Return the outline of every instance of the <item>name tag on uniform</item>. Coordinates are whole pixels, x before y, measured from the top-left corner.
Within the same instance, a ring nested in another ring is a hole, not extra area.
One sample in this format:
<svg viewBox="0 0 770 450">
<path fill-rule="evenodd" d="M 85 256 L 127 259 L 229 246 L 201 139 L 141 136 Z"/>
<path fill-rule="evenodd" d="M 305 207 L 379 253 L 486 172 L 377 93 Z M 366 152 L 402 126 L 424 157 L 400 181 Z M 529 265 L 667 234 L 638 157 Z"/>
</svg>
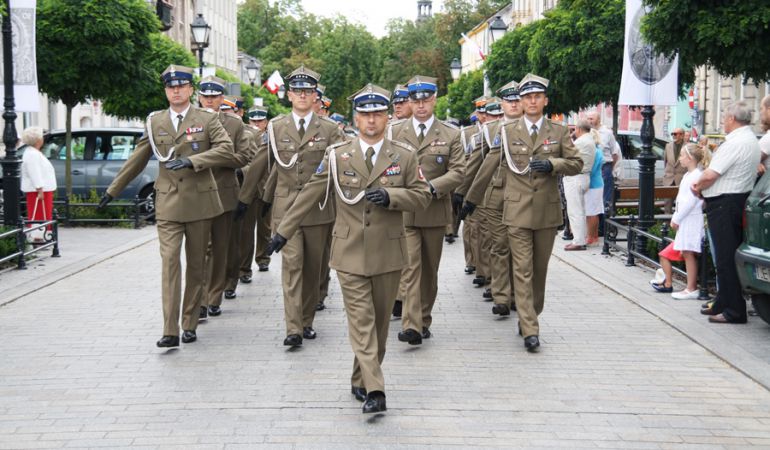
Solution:
<svg viewBox="0 0 770 450">
<path fill-rule="evenodd" d="M 160 130 L 158 132 L 158 136 L 168 136 L 169 134 L 170 133 Z"/>
<path fill-rule="evenodd" d="M 343 171 L 344 175 L 354 177 L 356 176 L 355 172 L 349 171 Z"/>
</svg>

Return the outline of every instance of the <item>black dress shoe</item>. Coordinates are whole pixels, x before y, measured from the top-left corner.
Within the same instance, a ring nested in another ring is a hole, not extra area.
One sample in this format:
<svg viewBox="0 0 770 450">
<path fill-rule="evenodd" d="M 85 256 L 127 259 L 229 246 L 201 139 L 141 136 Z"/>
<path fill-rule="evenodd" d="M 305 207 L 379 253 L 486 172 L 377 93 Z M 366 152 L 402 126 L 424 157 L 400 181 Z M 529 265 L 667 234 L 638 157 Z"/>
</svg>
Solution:
<svg viewBox="0 0 770 450">
<path fill-rule="evenodd" d="M 252 282 L 252 276 L 250 275 L 241 275 L 239 279 L 241 283 L 248 284 Z"/>
<path fill-rule="evenodd" d="M 453 235 L 451 234 L 447 234 L 449 235 L 445 235 L 445 242 L 449 244 L 451 244 L 455 242 L 455 239 Z"/>
<path fill-rule="evenodd" d="M 518 335 L 523 337 L 523 335 L 520 322 L 519 321 L 517 325 L 518 331 Z"/>
<path fill-rule="evenodd" d="M 185 330 L 182 335 L 181 339 L 183 343 L 191 343 L 196 341 L 197 339 L 196 331 L 192 330 Z"/>
<path fill-rule="evenodd" d="M 227 299 L 232 299 L 236 298 L 236 294 L 235 290 L 234 290 L 229 289 L 224 291 L 224 298 Z"/>
<path fill-rule="evenodd" d="M 527 351 L 532 352 L 537 352 L 540 345 L 539 339 L 537 335 L 532 335 L 534 336 L 529 336 L 524 339 L 524 344 Z"/>
<path fill-rule="evenodd" d="M 199 316 L 199 320 L 202 320 L 207 318 L 208 316 L 208 310 L 206 306 L 201 306 L 200 309 Z"/>
<path fill-rule="evenodd" d="M 218 306 L 212 305 L 208 307 L 208 314 L 211 316 L 217 316 L 221 315 L 222 311 L 220 306 Z"/>
<path fill-rule="evenodd" d="M 565 233 L 562 235 L 562 239 L 566 241 L 568 241 L 573 240 L 573 236 L 574 235 Z"/>
<path fill-rule="evenodd" d="M 394 304 L 393 308 L 392 313 L 394 317 L 399 318 L 402 316 L 402 309 L 403 305 L 402 301 L 397 299 Z"/>
<path fill-rule="evenodd" d="M 258 264 L 258 271 L 261 272 L 265 272 L 269 270 L 269 264 L 267 263 L 262 263 Z"/>
<path fill-rule="evenodd" d="M 286 346 L 290 346 L 294 347 L 303 345 L 302 344 L 302 338 L 300 335 L 296 334 L 291 334 L 286 337 L 284 341 L 284 345 Z"/>
<path fill-rule="evenodd" d="M 164 336 L 156 343 L 157 347 L 178 347 L 179 345 L 179 336 Z"/>
<path fill-rule="evenodd" d="M 487 288 L 488 289 L 485 289 L 482 295 L 483 298 L 486 299 L 492 299 L 492 296 L 491 289 Z"/>
<path fill-rule="evenodd" d="M 406 342 L 411 345 L 420 345 L 422 342 L 422 335 L 414 329 L 408 329 L 402 331 L 398 333 L 398 340 L 402 342 Z"/>
<path fill-rule="evenodd" d="M 322 311 L 326 309 L 326 307 L 323 300 L 315 306 L 315 310 L 318 311 Z"/>
<path fill-rule="evenodd" d="M 373 413 L 382 412 L 387 410 L 386 405 L 386 401 L 384 392 L 379 391 L 374 391 L 367 394 L 366 399 L 363 405 L 362 409 L 363 413 Z"/>
<path fill-rule="evenodd" d="M 508 306 L 504 304 L 497 304 L 493 306 L 492 310 L 493 314 L 496 314 L 502 316 L 509 316 L 510 314 L 510 310 Z"/>
<path fill-rule="evenodd" d="M 316 333 L 312 327 L 304 327 L 303 330 L 303 338 L 308 339 L 315 339 L 316 337 Z"/>
<path fill-rule="evenodd" d="M 354 396 L 356 400 L 363 402 L 366 400 L 367 393 L 366 389 L 362 387 L 352 386 L 351 387 L 351 392 Z"/>
<path fill-rule="evenodd" d="M 486 284 L 486 278 L 483 276 L 479 276 L 477 275 L 473 280 L 473 284 L 477 286 L 477 287 L 481 287 Z"/>
<path fill-rule="evenodd" d="M 469 274 L 473 274 L 475 271 L 475 267 L 473 266 L 466 266 L 465 269 L 465 273 L 471 275 Z"/>
<path fill-rule="evenodd" d="M 422 332 L 422 337 L 423 339 L 427 339 L 431 338 L 432 334 L 430 331 L 427 327 L 423 327 Z"/>
</svg>

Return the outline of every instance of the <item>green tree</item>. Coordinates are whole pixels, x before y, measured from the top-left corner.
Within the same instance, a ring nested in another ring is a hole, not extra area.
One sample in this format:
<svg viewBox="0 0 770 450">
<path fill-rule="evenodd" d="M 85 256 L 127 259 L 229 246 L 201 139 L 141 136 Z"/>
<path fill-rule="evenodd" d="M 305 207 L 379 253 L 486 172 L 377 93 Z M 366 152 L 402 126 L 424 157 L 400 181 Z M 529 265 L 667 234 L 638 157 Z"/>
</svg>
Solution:
<svg viewBox="0 0 770 450">
<path fill-rule="evenodd" d="M 475 109 L 474 100 L 483 94 L 483 89 L 484 83 L 482 70 L 477 70 L 463 74 L 457 81 L 449 85 L 448 90 L 448 107 L 452 117 L 458 118 L 461 122 L 466 122 Z"/>
<path fill-rule="evenodd" d="M 493 91 L 513 80 L 521 80 L 528 72 L 532 71 L 532 63 L 529 57 L 529 50 L 534 35 L 543 24 L 543 19 L 524 26 L 518 27 L 504 35 L 505 36 L 493 45 L 490 53 L 485 62 L 490 87 Z"/>
<path fill-rule="evenodd" d="M 706 65 L 713 67 L 723 76 L 740 76 L 758 83 L 770 81 L 770 18 L 770 4 L 765 0 L 664 0 L 644 0 L 645 5 L 653 8 L 642 20 L 642 33 L 656 49 L 667 54 L 678 52 L 680 60 L 680 75 L 699 66 Z"/>
<path fill-rule="evenodd" d="M 446 120 L 448 116 L 447 114 L 449 107 L 449 101 L 448 96 L 441 96 L 436 98 L 436 103 L 434 113 L 437 118 L 441 120 Z M 452 117 L 451 115 L 448 117 Z"/>
<path fill-rule="evenodd" d="M 152 33 L 150 37 L 150 48 L 148 54 L 143 58 L 141 70 L 138 76 L 132 80 L 119 91 L 104 99 L 103 103 L 104 111 L 108 114 L 124 118 L 145 118 L 151 111 L 166 109 L 168 105 L 160 75 L 167 66 L 172 64 L 192 67 L 196 67 L 197 61 L 194 55 L 186 48 L 160 33 Z"/>
<path fill-rule="evenodd" d="M 106 99 L 124 90 L 136 79 L 142 77 L 142 62 L 151 44 L 150 35 L 159 29 L 160 23 L 143 0 L 39 0 L 38 4 L 37 21 L 37 41 L 36 45 L 39 88 L 53 100 L 60 100 L 66 105 L 66 140 L 67 146 L 65 171 L 66 175 L 65 182 L 67 194 L 72 193 L 71 164 L 71 113 L 74 106 L 91 98 Z"/>
<path fill-rule="evenodd" d="M 435 17 L 418 23 L 402 19 L 391 20 L 388 24 L 388 33 L 380 42 L 382 61 L 378 84 L 388 89 L 393 89 L 396 84 L 403 84 L 416 74 L 438 77 L 439 95 L 444 93 L 449 75 L 447 59 L 442 53 L 433 29 Z"/>
</svg>

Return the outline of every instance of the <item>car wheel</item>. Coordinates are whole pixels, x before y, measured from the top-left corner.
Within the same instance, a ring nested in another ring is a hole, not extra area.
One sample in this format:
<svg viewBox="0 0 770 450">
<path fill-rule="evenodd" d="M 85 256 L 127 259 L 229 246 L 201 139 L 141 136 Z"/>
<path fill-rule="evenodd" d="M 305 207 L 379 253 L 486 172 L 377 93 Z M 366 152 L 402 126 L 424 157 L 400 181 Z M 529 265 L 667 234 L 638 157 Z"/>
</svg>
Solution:
<svg viewBox="0 0 770 450">
<path fill-rule="evenodd" d="M 154 214 L 155 210 L 155 196 L 154 185 L 149 185 L 141 190 L 139 196 L 141 200 L 147 200 L 147 203 L 142 206 L 141 211 L 142 214 Z"/>
<path fill-rule="evenodd" d="M 753 303 L 754 309 L 759 316 L 766 322 L 770 325 L 770 295 L 766 294 L 752 294 L 751 298 Z"/>
</svg>

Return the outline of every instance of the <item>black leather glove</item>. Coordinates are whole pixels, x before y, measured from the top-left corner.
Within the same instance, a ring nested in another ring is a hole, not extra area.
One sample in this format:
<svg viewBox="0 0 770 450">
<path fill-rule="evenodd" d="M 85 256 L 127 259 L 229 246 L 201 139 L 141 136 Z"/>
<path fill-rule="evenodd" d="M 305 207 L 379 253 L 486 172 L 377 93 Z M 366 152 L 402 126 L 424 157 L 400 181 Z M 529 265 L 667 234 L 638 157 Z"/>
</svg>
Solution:
<svg viewBox="0 0 770 450">
<path fill-rule="evenodd" d="M 472 214 L 475 210 L 476 206 L 474 203 L 466 201 L 460 210 L 459 217 L 460 220 L 464 220 L 467 216 Z"/>
<path fill-rule="evenodd" d="M 248 209 L 248 205 L 244 203 L 239 201 L 236 207 L 234 215 L 234 221 L 238 221 L 242 220 L 246 213 Z"/>
<path fill-rule="evenodd" d="M 387 207 L 389 205 L 390 201 L 388 192 L 383 188 L 377 188 L 366 192 L 366 199 L 375 204 L 383 207 Z"/>
<path fill-rule="evenodd" d="M 460 209 L 463 205 L 464 200 L 464 196 L 462 194 L 454 193 L 451 200 L 452 206 L 455 209 Z"/>
<path fill-rule="evenodd" d="M 287 241 L 284 237 L 276 233 L 272 238 L 266 249 L 267 255 L 269 256 L 280 251 L 285 245 Z"/>
<path fill-rule="evenodd" d="M 531 161 L 529 165 L 531 170 L 536 172 L 549 173 L 553 171 L 553 164 L 547 159 L 536 159 Z"/>
<path fill-rule="evenodd" d="M 104 193 L 100 199 L 99 204 L 97 207 L 97 211 L 101 211 L 105 209 L 108 204 L 109 203 L 114 199 L 110 194 L 106 193 Z"/>
<path fill-rule="evenodd" d="M 269 212 L 272 205 L 271 203 L 263 203 L 263 205 L 261 211 L 261 217 L 263 218 L 267 216 Z"/>
<path fill-rule="evenodd" d="M 179 159 L 172 160 L 165 163 L 165 168 L 171 170 L 179 170 L 185 168 L 192 168 L 194 163 L 188 158 L 184 157 L 180 157 Z"/>
</svg>

